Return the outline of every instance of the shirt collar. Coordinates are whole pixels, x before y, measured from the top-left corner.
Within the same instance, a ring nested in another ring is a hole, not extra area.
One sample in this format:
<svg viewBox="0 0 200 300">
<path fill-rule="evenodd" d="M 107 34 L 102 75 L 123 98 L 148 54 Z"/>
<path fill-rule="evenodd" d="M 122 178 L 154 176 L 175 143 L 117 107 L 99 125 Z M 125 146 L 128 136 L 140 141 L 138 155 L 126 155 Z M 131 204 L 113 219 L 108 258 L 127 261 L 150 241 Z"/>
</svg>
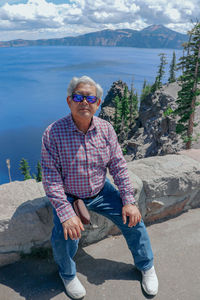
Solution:
<svg viewBox="0 0 200 300">
<path fill-rule="evenodd" d="M 72 119 L 72 114 L 70 113 L 68 117 L 69 122 L 68 123 L 68 129 L 70 129 L 72 131 L 76 131 L 80 132 L 80 130 L 79 130 L 74 122 L 73 117 Z M 96 117 L 93 116 L 90 126 L 88 130 L 88 132 L 92 130 L 96 129 L 97 123 Z"/>
</svg>

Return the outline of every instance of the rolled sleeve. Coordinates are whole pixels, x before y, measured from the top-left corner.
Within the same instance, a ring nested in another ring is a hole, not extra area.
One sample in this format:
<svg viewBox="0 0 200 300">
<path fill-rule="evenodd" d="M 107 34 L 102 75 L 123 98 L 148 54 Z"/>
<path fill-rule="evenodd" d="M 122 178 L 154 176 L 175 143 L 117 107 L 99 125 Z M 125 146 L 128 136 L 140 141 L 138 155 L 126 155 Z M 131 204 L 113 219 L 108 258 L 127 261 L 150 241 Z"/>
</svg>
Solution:
<svg viewBox="0 0 200 300">
<path fill-rule="evenodd" d="M 119 190 L 123 205 L 134 203 L 136 203 L 136 201 L 134 195 L 134 190 L 129 177 L 126 161 L 124 157 L 120 146 L 117 139 L 117 136 L 113 127 L 110 124 L 109 131 L 109 135 L 110 149 L 111 153 L 110 160 L 108 164 L 108 168 L 111 175 L 113 176 L 114 182 L 117 186 Z"/>
<path fill-rule="evenodd" d="M 44 189 L 51 203 L 56 210 L 56 211 L 61 223 L 72 217 L 76 215 L 71 204 L 67 199 L 67 197 L 65 193 L 64 188 L 63 182 L 61 174 L 61 167 L 59 159 L 58 150 L 53 136 L 50 133 L 48 128 L 44 133 L 42 139 L 41 163 L 42 169 L 42 181 Z"/>
</svg>

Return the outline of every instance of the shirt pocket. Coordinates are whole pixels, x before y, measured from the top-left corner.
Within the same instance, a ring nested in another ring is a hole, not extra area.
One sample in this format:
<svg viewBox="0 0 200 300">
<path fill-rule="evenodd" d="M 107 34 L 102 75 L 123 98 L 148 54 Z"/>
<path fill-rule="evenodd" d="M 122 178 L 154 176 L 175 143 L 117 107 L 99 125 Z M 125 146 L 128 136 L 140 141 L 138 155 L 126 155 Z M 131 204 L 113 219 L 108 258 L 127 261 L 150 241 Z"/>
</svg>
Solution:
<svg viewBox="0 0 200 300">
<path fill-rule="evenodd" d="M 90 145 L 90 151 L 91 159 L 94 164 L 97 164 L 97 167 L 106 167 L 110 159 L 110 149 L 109 144 L 106 143 L 106 141 L 101 141 L 103 142 L 98 142 L 98 144 L 91 142 Z"/>
</svg>

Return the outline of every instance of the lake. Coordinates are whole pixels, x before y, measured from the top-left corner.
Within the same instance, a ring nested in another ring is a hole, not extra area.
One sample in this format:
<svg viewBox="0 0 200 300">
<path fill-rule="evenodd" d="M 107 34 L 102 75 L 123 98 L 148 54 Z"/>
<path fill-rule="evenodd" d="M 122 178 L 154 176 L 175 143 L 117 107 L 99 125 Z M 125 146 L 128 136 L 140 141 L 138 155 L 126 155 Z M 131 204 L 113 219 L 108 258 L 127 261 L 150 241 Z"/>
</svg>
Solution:
<svg viewBox="0 0 200 300">
<path fill-rule="evenodd" d="M 120 79 L 128 84 L 129 88 L 133 79 L 136 90 L 140 93 L 145 78 L 150 84 L 154 81 L 160 61 L 159 53 L 165 53 L 169 64 L 166 67 L 166 74 L 164 80 L 165 83 L 169 77 L 168 70 L 172 57 L 173 49 L 146 49 L 123 47 L 72 47 L 58 46 L 56 47 L 42 47 L 0 48 L 0 184 L 5 183 L 9 181 L 6 159 L 9 158 L 11 162 L 11 174 L 12 180 L 23 180 L 19 167 L 20 160 L 24 157 L 28 160 L 31 168 L 31 173 L 36 173 L 35 166 L 40 159 L 41 137 L 46 127 L 51 123 L 69 113 L 66 101 L 66 95 L 67 85 L 73 76 L 89 75 L 103 87 L 105 97 L 113 82 Z M 182 50 L 175 50 L 177 59 L 182 55 Z"/>
</svg>

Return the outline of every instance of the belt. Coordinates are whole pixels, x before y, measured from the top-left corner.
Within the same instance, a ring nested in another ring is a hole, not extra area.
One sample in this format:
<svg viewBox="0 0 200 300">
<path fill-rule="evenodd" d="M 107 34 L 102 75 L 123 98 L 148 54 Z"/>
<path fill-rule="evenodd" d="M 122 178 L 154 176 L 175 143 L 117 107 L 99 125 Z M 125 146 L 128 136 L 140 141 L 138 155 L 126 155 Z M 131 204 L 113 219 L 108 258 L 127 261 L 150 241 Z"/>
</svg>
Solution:
<svg viewBox="0 0 200 300">
<path fill-rule="evenodd" d="M 68 195 L 74 198 L 74 200 L 80 199 L 85 200 L 93 199 L 97 197 L 103 189 L 103 187 L 96 195 L 89 197 L 85 198 L 79 197 L 75 195 L 67 193 L 67 195 Z"/>
</svg>

